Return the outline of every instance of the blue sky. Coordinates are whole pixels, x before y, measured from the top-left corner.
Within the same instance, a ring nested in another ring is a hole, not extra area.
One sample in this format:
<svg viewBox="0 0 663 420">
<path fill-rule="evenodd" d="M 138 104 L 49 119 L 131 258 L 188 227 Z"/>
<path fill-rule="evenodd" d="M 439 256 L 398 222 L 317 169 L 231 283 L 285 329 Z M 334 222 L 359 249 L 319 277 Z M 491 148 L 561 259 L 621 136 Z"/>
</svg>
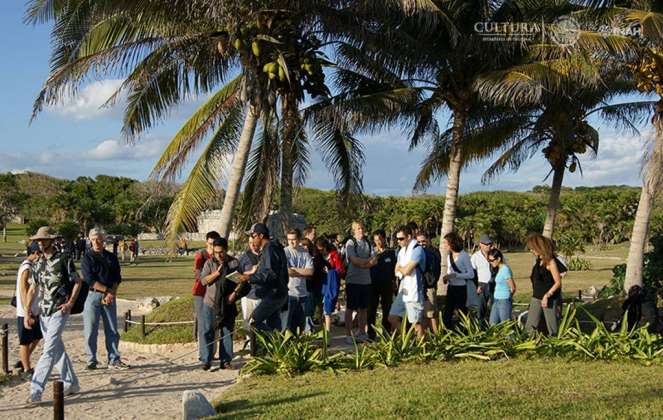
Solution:
<svg viewBox="0 0 663 420">
<path fill-rule="evenodd" d="M 102 174 L 119 175 L 146 180 L 162 148 L 195 108 L 195 103 L 185 104 L 174 110 L 168 120 L 151 130 L 135 145 L 125 144 L 120 133 L 123 102 L 110 109 L 100 107 L 122 80 L 101 80 L 92 82 L 82 90 L 77 98 L 43 112 L 29 125 L 33 101 L 49 71 L 49 26 L 29 26 L 23 23 L 24 1 L 5 0 L 0 3 L 0 55 L 2 62 L 0 69 L 1 96 L 0 115 L 0 172 L 29 170 L 64 178 Z M 366 192 L 381 195 L 409 195 L 420 164 L 426 155 L 425 147 L 408 153 L 407 137 L 399 131 L 390 131 L 362 137 L 366 159 L 364 167 L 364 184 Z M 591 121 L 601 134 L 601 148 L 597 160 L 587 156 L 583 161 L 584 174 L 567 174 L 565 186 L 590 186 L 619 184 L 638 185 L 644 144 L 650 132 L 644 129 L 642 139 L 620 134 L 596 121 Z M 461 179 L 461 193 L 482 190 L 529 190 L 532 186 L 543 183 L 549 167 L 540 155 L 521 167 L 517 174 L 505 173 L 488 185 L 480 184 L 481 175 L 488 163 L 475 164 L 465 169 Z M 312 168 L 306 186 L 325 189 L 333 188 L 334 182 L 319 158 L 317 152 L 312 150 Z M 446 182 L 443 178 L 429 189 L 429 193 L 444 193 Z"/>
</svg>

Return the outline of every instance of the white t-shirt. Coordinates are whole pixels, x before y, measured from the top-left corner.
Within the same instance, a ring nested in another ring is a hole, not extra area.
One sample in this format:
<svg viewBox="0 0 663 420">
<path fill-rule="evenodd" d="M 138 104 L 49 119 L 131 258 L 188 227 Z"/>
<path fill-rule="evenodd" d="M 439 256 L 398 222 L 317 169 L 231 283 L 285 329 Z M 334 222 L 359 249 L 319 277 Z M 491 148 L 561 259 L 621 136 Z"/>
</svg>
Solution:
<svg viewBox="0 0 663 420">
<path fill-rule="evenodd" d="M 490 282 L 492 276 L 491 271 L 490 263 L 480 250 L 472 255 L 471 259 L 472 267 L 477 270 L 478 282 L 486 284 Z"/>
<path fill-rule="evenodd" d="M 401 248 L 398 253 L 398 265 L 403 268 L 413 261 L 417 261 L 419 266 L 412 271 L 409 275 L 403 277 L 401 281 L 399 291 L 402 295 L 403 302 L 418 302 L 423 300 L 422 286 L 421 281 L 421 275 L 422 267 L 425 267 L 425 255 L 423 249 L 417 245 L 416 240 L 411 240 L 407 247 Z"/>
<path fill-rule="evenodd" d="M 18 271 L 16 285 L 16 309 L 17 317 L 25 317 L 25 312 L 22 301 L 19 287 L 21 279 L 22 273 L 28 269 L 32 269 L 32 264 L 29 260 L 24 260 L 21 264 Z M 31 312 L 33 315 L 37 315 L 40 313 L 39 302 L 39 293 L 41 292 L 37 288 L 37 294 L 35 295 L 31 305 Z"/>
</svg>

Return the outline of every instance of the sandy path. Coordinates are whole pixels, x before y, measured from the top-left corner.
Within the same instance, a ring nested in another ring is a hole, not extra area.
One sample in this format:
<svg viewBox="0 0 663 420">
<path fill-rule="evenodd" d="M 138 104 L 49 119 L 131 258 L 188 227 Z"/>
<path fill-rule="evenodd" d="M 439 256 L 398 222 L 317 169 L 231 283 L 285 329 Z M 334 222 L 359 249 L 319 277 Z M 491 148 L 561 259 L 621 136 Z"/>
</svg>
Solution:
<svg viewBox="0 0 663 420">
<path fill-rule="evenodd" d="M 210 399 L 219 395 L 222 389 L 234 384 L 242 359 L 235 358 L 232 370 L 219 370 L 217 366 L 208 372 L 200 370 L 196 352 L 181 351 L 177 353 L 149 354 L 123 352 L 122 359 L 132 367 L 128 370 L 118 371 L 105 369 L 106 354 L 104 345 L 103 330 L 99 331 L 98 356 L 101 366 L 95 371 L 85 371 L 86 359 L 82 331 L 82 315 L 76 315 L 70 318 L 63 337 L 67 351 L 72 361 L 81 386 L 81 393 L 65 397 L 65 417 L 72 419 L 148 419 L 181 418 L 181 397 L 183 391 L 199 389 Z M 0 386 L 0 419 L 33 419 L 52 418 L 52 379 L 48 384 L 44 393 L 44 404 L 35 408 L 24 405 L 29 393 L 29 381 L 22 381 L 14 378 L 9 385 Z M 0 309 L 0 324 L 6 323 L 10 324 L 10 368 L 18 359 L 18 344 L 13 307 L 2 305 Z M 41 352 L 40 345 L 31 359 L 34 366 Z M 126 308 L 118 308 L 118 313 L 122 313 Z"/>
</svg>

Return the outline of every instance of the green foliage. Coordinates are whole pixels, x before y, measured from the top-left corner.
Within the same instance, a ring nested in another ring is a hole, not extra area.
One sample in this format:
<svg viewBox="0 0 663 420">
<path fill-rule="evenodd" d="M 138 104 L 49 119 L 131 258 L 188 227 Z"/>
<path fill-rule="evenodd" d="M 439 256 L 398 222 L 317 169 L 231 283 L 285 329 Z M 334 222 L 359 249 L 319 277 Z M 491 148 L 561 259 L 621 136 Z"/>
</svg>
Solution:
<svg viewBox="0 0 663 420">
<path fill-rule="evenodd" d="M 0 227 L 4 227 L 9 222 L 11 217 L 16 215 L 28 197 L 22 192 L 18 188 L 16 176 L 10 173 L 5 174 L 0 174 Z"/>
<path fill-rule="evenodd" d="M 42 226 L 46 226 L 50 224 L 49 220 L 41 218 L 37 219 L 35 219 L 28 222 L 25 226 L 26 235 L 29 236 L 36 234 L 37 230 Z"/>
<path fill-rule="evenodd" d="M 452 330 L 442 328 L 437 334 L 429 333 L 425 339 L 417 339 L 413 327 L 388 334 L 378 330 L 378 340 L 364 345 L 355 344 L 353 353 L 340 352 L 330 356 L 324 346 L 319 346 L 318 342 L 323 339 L 323 333 L 295 336 L 289 333 L 284 334 L 258 335 L 262 353 L 247 364 L 243 371 L 255 373 L 292 375 L 314 370 L 363 370 L 378 367 L 395 367 L 402 363 L 472 359 L 488 361 L 525 356 L 559 357 L 571 360 L 628 360 L 659 364 L 663 362 L 663 337 L 649 333 L 646 326 L 628 331 L 625 319 L 618 333 L 609 332 L 602 322 L 588 312 L 586 314 L 594 324 L 593 330 L 587 334 L 576 319 L 576 309 L 567 305 L 556 336 L 545 336 L 537 333 L 533 336 L 528 335 L 517 321 L 513 320 L 483 329 L 476 320 L 463 316 L 458 329 Z"/>
<path fill-rule="evenodd" d="M 280 374 L 288 376 L 314 370 L 335 370 L 341 367 L 341 362 L 344 355 L 340 353 L 328 355 L 326 345 L 326 332 L 322 331 L 316 334 L 304 334 L 294 335 L 289 330 L 284 333 L 276 332 L 272 334 L 256 333 L 256 337 L 261 352 L 247 363 L 242 370 L 247 373 L 272 374 Z M 323 342 L 322 346 L 316 345 L 318 340 Z"/>
<path fill-rule="evenodd" d="M 434 236 L 440 231 L 445 197 L 425 195 L 412 197 L 376 196 L 366 196 L 341 211 L 336 207 L 335 193 L 310 189 L 302 189 L 295 198 L 295 211 L 305 215 L 307 222 L 317 225 L 320 234 L 338 233 L 349 235 L 350 222 L 355 218 L 365 221 L 369 232 L 381 227 L 391 234 L 398 226 L 414 220 L 421 229 Z M 562 207 L 559 211 L 557 223 L 558 241 L 563 253 L 575 254 L 583 251 L 586 244 L 606 245 L 623 242 L 629 237 L 639 197 L 639 189 L 628 187 L 610 187 L 580 188 L 575 189 L 565 188 L 562 192 Z M 532 192 L 475 192 L 460 197 L 455 226 L 469 248 L 474 246 L 481 232 L 486 232 L 492 235 L 498 245 L 503 248 L 522 248 L 527 235 L 532 232 L 540 232 L 543 227 L 548 196 L 547 189 L 539 187 Z"/>
<path fill-rule="evenodd" d="M 75 222 L 70 220 L 66 220 L 59 224 L 55 227 L 59 235 L 61 235 L 64 239 L 68 241 L 72 241 L 77 238 L 80 231 L 79 225 Z"/>
<path fill-rule="evenodd" d="M 586 259 L 577 257 L 572 257 L 568 262 L 567 267 L 569 271 L 591 271 L 592 267 L 591 261 Z"/>
<path fill-rule="evenodd" d="M 643 285 L 651 290 L 655 290 L 659 298 L 663 298 L 663 233 L 659 233 L 651 238 L 652 251 L 645 253 L 644 257 L 643 278 Z M 613 277 L 610 283 L 602 292 L 602 296 L 613 295 L 619 295 L 623 293 L 623 289 L 626 271 L 626 264 L 618 264 L 613 269 Z"/>
<path fill-rule="evenodd" d="M 77 231 L 86 231 L 96 225 L 104 227 L 110 233 L 134 235 L 142 231 L 152 229 L 162 232 L 167 212 L 176 192 L 173 186 L 148 182 L 142 183 L 128 178 L 99 175 L 93 179 L 88 177 L 80 177 L 75 180 L 59 180 L 39 174 L 27 173 L 14 176 L 17 189 L 25 198 L 16 212 L 26 217 L 30 231 L 46 224 L 52 223 L 56 225 L 71 221 L 78 225 Z M 0 174 L 0 181 L 7 174 Z"/>
</svg>

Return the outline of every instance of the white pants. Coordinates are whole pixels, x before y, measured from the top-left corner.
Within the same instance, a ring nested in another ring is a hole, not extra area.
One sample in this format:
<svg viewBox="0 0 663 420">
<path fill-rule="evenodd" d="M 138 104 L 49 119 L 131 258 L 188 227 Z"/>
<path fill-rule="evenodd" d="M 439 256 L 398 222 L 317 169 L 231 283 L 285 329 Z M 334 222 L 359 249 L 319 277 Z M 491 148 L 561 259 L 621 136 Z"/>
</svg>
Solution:
<svg viewBox="0 0 663 420">
<path fill-rule="evenodd" d="M 246 331 L 250 331 L 250 319 L 254 311 L 255 307 L 259 304 L 260 300 L 246 297 L 242 297 L 241 300 L 241 306 L 243 321 L 243 327 Z"/>
</svg>

